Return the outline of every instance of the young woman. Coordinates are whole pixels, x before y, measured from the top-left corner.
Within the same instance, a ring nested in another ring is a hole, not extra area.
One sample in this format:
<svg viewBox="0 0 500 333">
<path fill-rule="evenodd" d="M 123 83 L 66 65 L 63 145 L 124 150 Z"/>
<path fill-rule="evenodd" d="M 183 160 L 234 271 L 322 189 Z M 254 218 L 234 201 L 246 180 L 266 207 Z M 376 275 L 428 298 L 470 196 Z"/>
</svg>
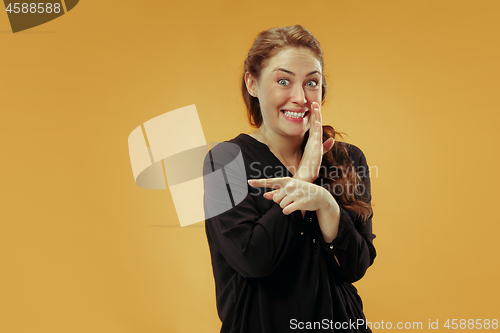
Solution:
<svg viewBox="0 0 500 333">
<path fill-rule="evenodd" d="M 361 150 L 353 145 L 333 140 L 337 134 L 331 126 L 322 126 L 320 108 L 327 90 L 323 67 L 322 51 L 318 42 L 308 30 L 298 25 L 266 30 L 257 37 L 246 59 L 242 81 L 242 91 L 250 122 L 257 129 L 251 134 L 241 134 L 228 142 L 238 146 L 240 152 L 232 152 L 234 159 L 241 151 L 244 167 L 244 175 L 249 183 L 244 186 L 245 196 L 230 209 L 219 215 L 213 210 L 220 202 L 215 184 L 205 179 L 205 208 L 208 218 L 205 224 L 216 286 L 217 308 L 222 324 L 221 332 L 278 333 L 304 330 L 318 332 L 369 332 L 365 319 L 361 300 L 353 283 L 361 278 L 374 260 L 376 253 L 373 243 L 370 182 L 367 162 Z M 237 191 L 235 184 L 231 184 L 231 171 L 225 170 L 228 191 Z M 207 159 L 205 167 L 210 170 L 225 167 Z M 217 153 L 218 145 L 211 151 Z"/>
</svg>

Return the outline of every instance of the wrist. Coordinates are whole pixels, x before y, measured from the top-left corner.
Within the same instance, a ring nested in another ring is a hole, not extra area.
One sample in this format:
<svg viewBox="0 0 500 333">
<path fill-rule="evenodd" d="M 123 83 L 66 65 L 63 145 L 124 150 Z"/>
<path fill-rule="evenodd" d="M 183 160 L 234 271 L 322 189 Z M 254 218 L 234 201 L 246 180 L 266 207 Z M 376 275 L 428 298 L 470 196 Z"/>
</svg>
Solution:
<svg viewBox="0 0 500 333">
<path fill-rule="evenodd" d="M 338 229 L 340 221 L 340 207 L 337 203 L 333 196 L 329 191 L 323 188 L 325 191 L 328 199 L 325 198 L 322 205 L 320 207 L 316 212 L 318 219 L 318 223 L 320 227 L 324 240 L 328 243 L 332 242 L 336 238 L 338 233 Z"/>
<path fill-rule="evenodd" d="M 340 208 L 338 204 L 333 196 L 326 188 L 322 187 L 321 188 L 321 195 L 322 199 L 320 207 L 318 210 L 325 211 L 329 211 L 335 214 L 339 214 L 340 212 Z"/>
<path fill-rule="evenodd" d="M 315 180 L 310 179 L 312 178 L 305 175 L 301 175 L 300 172 L 298 172 L 291 178 L 295 179 L 310 183 L 311 183 Z"/>
<path fill-rule="evenodd" d="M 318 175 L 318 172 L 311 171 L 311 169 L 307 164 L 307 162 L 305 166 L 302 162 L 297 169 L 294 178 L 307 182 L 312 183 L 315 181 Z M 313 170 L 316 168 L 312 168 Z"/>
</svg>

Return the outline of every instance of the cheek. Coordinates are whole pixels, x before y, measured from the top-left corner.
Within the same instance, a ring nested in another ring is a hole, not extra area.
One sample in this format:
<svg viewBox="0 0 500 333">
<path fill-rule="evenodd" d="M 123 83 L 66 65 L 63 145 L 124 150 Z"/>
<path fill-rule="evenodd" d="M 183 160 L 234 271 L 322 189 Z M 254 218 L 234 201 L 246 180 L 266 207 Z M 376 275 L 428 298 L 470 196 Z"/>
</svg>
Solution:
<svg viewBox="0 0 500 333">
<path fill-rule="evenodd" d="M 273 88 L 267 90 L 265 95 L 265 99 L 267 103 L 267 104 L 276 106 L 286 102 L 289 97 L 289 93 L 284 89 L 277 89 Z"/>
<path fill-rule="evenodd" d="M 319 90 L 308 91 L 306 92 L 306 96 L 307 100 L 311 103 L 313 102 L 317 102 L 321 104 L 321 96 L 322 94 L 321 89 L 317 89 Z"/>
</svg>

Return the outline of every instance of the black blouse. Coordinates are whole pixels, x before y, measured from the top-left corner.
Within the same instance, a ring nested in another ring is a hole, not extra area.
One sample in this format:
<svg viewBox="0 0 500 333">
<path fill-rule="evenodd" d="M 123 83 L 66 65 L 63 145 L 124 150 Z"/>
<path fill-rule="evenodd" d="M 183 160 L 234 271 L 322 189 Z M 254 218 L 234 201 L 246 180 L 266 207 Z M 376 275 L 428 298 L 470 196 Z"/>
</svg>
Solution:
<svg viewBox="0 0 500 333">
<path fill-rule="evenodd" d="M 370 332 L 366 325 L 361 299 L 352 283 L 360 279 L 374 260 L 376 252 L 372 242 L 375 236 L 372 232 L 372 217 L 363 225 L 356 214 L 342 207 L 337 237 L 329 244 L 323 239 L 315 211 L 307 211 L 304 218 L 299 210 L 287 216 L 282 213 L 282 208 L 271 200 L 265 199 L 262 193 L 273 190 L 247 186 L 248 194 L 232 208 L 216 216 L 212 210 L 220 201 L 213 189 L 219 185 L 204 178 L 205 194 L 204 201 L 206 216 L 214 216 L 206 220 L 205 227 L 211 255 L 215 283 L 218 314 L 222 322 L 221 332 L 242 333 L 271 333 L 304 331 L 323 332 Z M 293 176 L 267 146 L 246 134 L 241 134 L 228 142 L 238 145 L 241 150 L 247 179 L 254 179 Z M 365 200 L 371 202 L 370 181 L 367 162 L 363 153 L 358 147 L 345 143 L 355 166 L 366 188 Z M 224 166 L 216 163 L 207 156 L 204 167 L 205 174 Z M 319 177 L 314 183 L 321 184 Z M 217 145 L 211 152 L 218 150 Z"/>
</svg>

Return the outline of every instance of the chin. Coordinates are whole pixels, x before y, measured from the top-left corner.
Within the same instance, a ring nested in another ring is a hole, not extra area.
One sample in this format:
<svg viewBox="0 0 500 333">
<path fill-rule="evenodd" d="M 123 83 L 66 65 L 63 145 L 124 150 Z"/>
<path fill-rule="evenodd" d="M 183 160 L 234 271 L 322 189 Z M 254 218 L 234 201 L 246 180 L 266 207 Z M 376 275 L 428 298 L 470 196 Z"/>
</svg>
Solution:
<svg viewBox="0 0 500 333">
<path fill-rule="evenodd" d="M 285 132 L 287 136 L 294 137 L 303 137 L 307 131 L 307 129 L 300 129 L 302 130 L 296 129 L 298 130 L 289 131 L 291 130 L 285 131 L 283 132 Z"/>
</svg>

